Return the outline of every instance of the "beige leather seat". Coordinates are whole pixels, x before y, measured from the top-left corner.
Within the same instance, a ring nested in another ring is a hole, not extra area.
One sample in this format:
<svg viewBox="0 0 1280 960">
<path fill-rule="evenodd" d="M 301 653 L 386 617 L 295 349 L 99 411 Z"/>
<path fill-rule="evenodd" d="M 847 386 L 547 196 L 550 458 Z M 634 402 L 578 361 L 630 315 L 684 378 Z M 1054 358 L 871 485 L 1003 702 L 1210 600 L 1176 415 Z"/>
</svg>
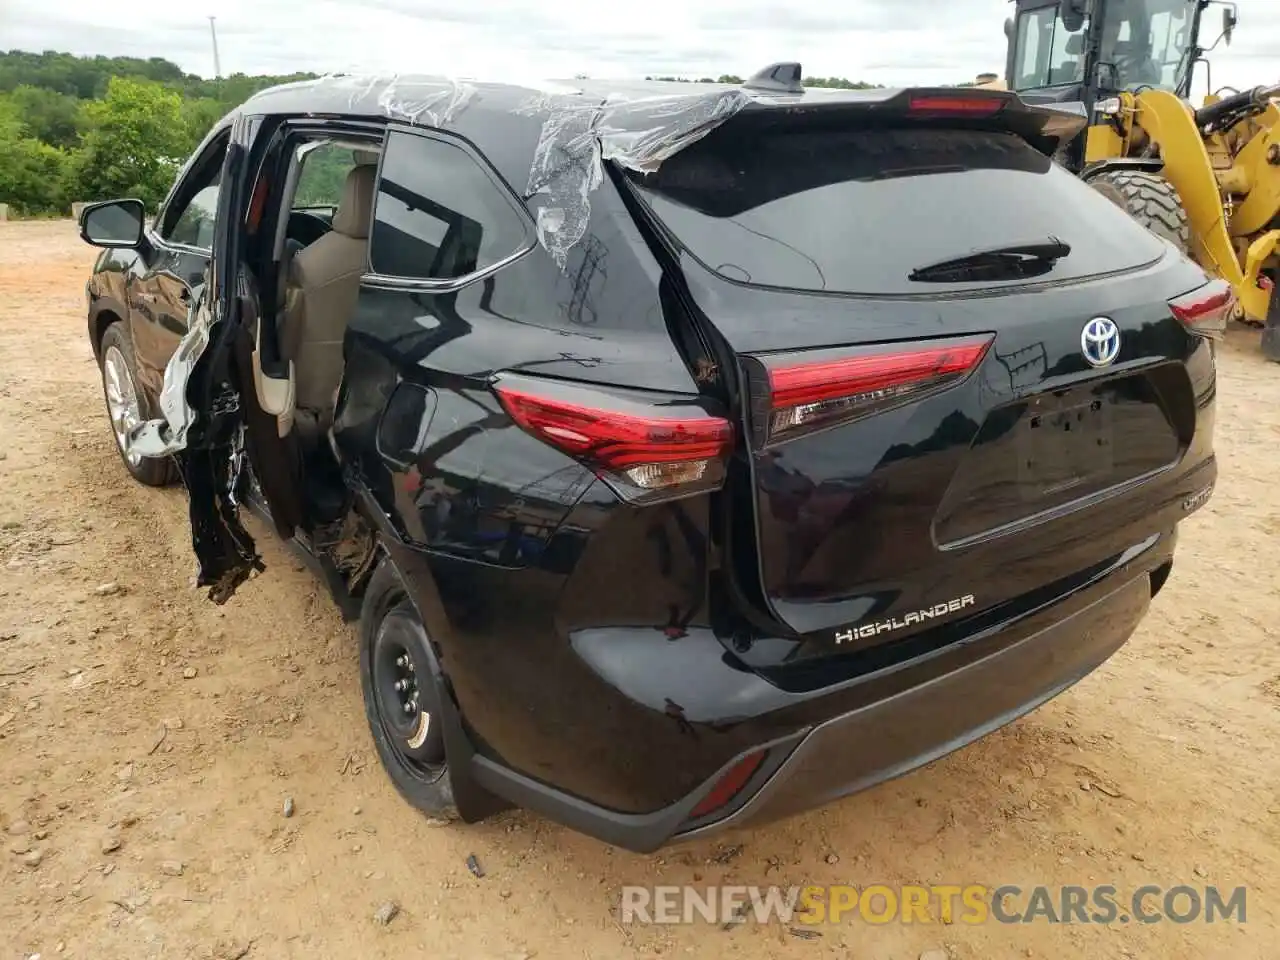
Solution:
<svg viewBox="0 0 1280 960">
<path fill-rule="evenodd" d="M 304 433 L 329 428 L 343 367 L 343 342 L 345 330 L 355 310 L 360 279 L 366 264 L 366 247 L 372 214 L 375 166 L 359 164 L 348 173 L 341 198 L 333 219 L 331 231 L 294 255 L 290 263 L 284 316 L 281 328 L 283 354 L 294 362 L 296 416 L 294 426 Z"/>
</svg>

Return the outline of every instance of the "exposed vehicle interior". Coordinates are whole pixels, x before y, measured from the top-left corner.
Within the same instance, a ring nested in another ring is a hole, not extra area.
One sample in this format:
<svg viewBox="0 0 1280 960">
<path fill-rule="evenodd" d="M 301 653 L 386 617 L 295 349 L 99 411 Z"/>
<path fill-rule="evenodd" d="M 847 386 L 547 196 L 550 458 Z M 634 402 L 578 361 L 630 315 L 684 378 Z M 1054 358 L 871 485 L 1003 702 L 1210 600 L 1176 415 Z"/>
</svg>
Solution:
<svg viewBox="0 0 1280 960">
<path fill-rule="evenodd" d="M 279 526 L 313 530 L 344 516 L 345 496 L 338 465 L 327 440 L 343 369 L 343 337 L 355 308 L 361 277 L 367 268 L 367 248 L 380 143 L 364 139 L 340 139 L 285 130 L 267 154 L 252 198 L 246 266 L 255 295 L 245 324 L 252 338 L 251 364 L 261 418 L 250 418 L 256 477 L 273 504 L 295 503 L 288 516 L 274 518 Z"/>
</svg>

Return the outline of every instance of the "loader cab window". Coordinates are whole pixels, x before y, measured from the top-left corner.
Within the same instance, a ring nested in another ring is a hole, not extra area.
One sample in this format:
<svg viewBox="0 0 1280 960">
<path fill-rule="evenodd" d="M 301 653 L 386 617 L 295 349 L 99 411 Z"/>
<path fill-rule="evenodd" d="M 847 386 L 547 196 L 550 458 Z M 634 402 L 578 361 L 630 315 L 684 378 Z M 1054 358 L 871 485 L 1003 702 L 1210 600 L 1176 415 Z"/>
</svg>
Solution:
<svg viewBox="0 0 1280 960">
<path fill-rule="evenodd" d="M 1110 0 L 1102 27 L 1101 60 L 1115 66 L 1118 87 L 1122 89 L 1149 86 L 1178 91 L 1189 69 L 1197 0 Z"/>
<path fill-rule="evenodd" d="M 1082 29 L 1074 33 L 1068 31 L 1059 14 L 1057 4 L 1023 11 L 1018 16 L 1014 60 L 1013 89 L 1018 91 L 1068 85 L 1082 82 L 1085 38 L 1088 27 L 1088 18 Z"/>
</svg>

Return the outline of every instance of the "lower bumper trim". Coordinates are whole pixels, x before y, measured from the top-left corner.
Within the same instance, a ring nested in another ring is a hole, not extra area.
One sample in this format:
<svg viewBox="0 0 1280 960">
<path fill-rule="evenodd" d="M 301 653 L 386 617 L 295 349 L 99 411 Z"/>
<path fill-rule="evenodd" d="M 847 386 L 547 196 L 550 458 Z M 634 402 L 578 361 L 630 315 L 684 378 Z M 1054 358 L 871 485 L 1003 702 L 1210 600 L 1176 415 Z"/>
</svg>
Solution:
<svg viewBox="0 0 1280 960">
<path fill-rule="evenodd" d="M 1147 611 L 1151 596 L 1151 580 L 1145 573 L 1069 617 L 983 659 L 814 728 L 754 796 L 726 819 L 681 835 L 682 840 L 725 828 L 774 820 L 810 809 L 897 777 L 963 747 L 1040 706 L 1096 669 L 1125 643 Z"/>
</svg>

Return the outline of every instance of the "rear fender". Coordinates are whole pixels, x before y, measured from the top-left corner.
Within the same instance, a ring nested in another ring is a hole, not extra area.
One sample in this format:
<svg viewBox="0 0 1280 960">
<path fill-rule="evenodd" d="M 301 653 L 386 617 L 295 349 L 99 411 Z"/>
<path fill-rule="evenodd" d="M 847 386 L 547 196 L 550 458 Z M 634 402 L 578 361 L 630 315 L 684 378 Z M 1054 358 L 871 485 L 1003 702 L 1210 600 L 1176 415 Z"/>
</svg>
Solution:
<svg viewBox="0 0 1280 960">
<path fill-rule="evenodd" d="M 478 782 L 474 771 L 479 759 L 476 748 L 465 729 L 460 706 L 444 665 L 446 657 L 440 646 L 440 639 L 449 629 L 447 616 L 432 574 L 423 554 L 404 542 L 370 491 L 362 485 L 356 484 L 357 509 L 378 535 L 381 547 L 406 596 L 413 605 L 431 642 L 432 661 L 430 665 L 438 687 L 444 695 L 441 704 L 445 743 L 454 801 L 463 822 L 474 823 L 509 808 L 512 804 L 487 790 Z"/>
</svg>

